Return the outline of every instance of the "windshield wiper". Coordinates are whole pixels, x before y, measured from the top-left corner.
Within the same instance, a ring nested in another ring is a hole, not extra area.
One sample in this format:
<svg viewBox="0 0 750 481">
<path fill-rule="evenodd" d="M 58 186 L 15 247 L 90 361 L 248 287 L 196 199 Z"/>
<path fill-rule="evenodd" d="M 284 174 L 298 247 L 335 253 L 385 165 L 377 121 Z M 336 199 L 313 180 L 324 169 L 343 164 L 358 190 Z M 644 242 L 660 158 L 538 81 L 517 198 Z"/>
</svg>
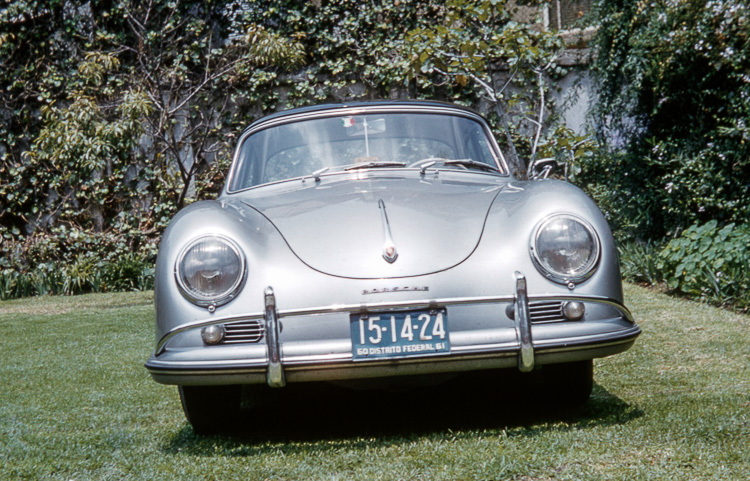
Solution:
<svg viewBox="0 0 750 481">
<path fill-rule="evenodd" d="M 443 161 L 443 165 L 456 165 L 474 168 L 494 172 L 501 172 L 497 167 L 487 164 L 468 159 L 456 159 L 454 160 L 447 160 Z"/>
<path fill-rule="evenodd" d="M 371 162 L 356 164 L 348 167 L 344 169 L 346 171 L 373 168 L 400 167 L 403 167 L 407 164 L 403 162 L 387 161 L 389 162 Z"/>
</svg>

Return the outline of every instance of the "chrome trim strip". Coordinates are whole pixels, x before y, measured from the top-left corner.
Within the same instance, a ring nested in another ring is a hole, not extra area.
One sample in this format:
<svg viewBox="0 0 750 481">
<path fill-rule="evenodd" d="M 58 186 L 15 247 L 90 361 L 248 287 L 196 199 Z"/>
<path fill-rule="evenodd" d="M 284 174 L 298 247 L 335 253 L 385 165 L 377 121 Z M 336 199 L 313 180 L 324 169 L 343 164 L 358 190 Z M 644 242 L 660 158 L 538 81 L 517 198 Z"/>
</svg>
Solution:
<svg viewBox="0 0 750 481">
<path fill-rule="evenodd" d="M 410 301 L 399 301 L 359 304 L 344 304 L 319 307 L 279 310 L 275 311 L 277 318 L 342 313 L 362 313 L 382 310 L 401 309 L 428 309 L 437 306 L 447 306 L 481 304 L 498 303 L 515 303 L 516 296 L 488 296 L 414 300 Z M 219 324 L 250 320 L 265 319 L 265 312 L 260 312 L 240 316 L 220 317 L 189 322 L 176 327 L 164 334 L 157 344 L 154 355 L 158 356 L 164 352 L 166 345 L 173 337 L 189 330 Z M 591 302 L 608 305 L 617 309 L 621 312 L 628 322 L 634 323 L 633 317 L 629 310 L 619 301 L 600 296 L 589 296 L 562 294 L 552 294 L 529 297 L 529 301 L 549 301 L 553 300 Z"/>
<path fill-rule="evenodd" d="M 447 114 L 472 119 L 479 122 L 484 128 L 488 128 L 487 121 L 480 115 L 474 112 L 449 105 L 415 103 L 411 105 L 397 102 L 392 104 L 369 105 L 365 103 L 354 105 L 333 105 L 328 109 L 317 110 L 310 112 L 303 112 L 277 117 L 267 120 L 262 119 L 254 123 L 241 133 L 236 145 L 231 165 L 222 194 L 234 194 L 269 184 L 263 184 L 239 190 L 228 190 L 234 181 L 235 173 L 238 167 L 240 154 L 242 145 L 246 138 L 259 131 L 279 125 L 317 118 L 340 117 L 365 114 L 402 113 Z M 491 144 L 490 150 L 498 165 L 500 171 L 497 175 L 504 177 L 511 177 L 509 167 L 495 137 L 490 130 L 485 130 L 486 135 Z"/>
<path fill-rule="evenodd" d="M 614 333 L 605 333 L 592 336 L 584 336 L 573 338 L 558 339 L 537 341 L 536 346 L 536 350 L 537 354 L 544 353 L 563 352 L 580 350 L 582 347 L 589 348 L 593 348 L 613 346 L 634 341 L 642 332 L 638 326 L 633 326 L 627 330 Z"/>
<path fill-rule="evenodd" d="M 461 346 L 451 347 L 451 354 L 460 355 L 474 354 L 486 352 L 487 353 L 495 353 L 503 351 L 510 351 L 517 352 L 519 347 L 518 343 L 503 342 L 501 343 L 491 343 L 478 345 Z"/>
<path fill-rule="evenodd" d="M 380 198 L 378 205 L 381 212 L 381 216 L 384 232 L 384 243 L 382 253 L 383 258 L 389 263 L 394 263 L 398 257 L 398 253 L 393 239 L 384 201 Z"/>
<path fill-rule="evenodd" d="M 275 295 L 273 289 L 269 285 L 264 292 L 267 341 L 268 360 L 267 383 L 270 387 L 275 388 L 284 387 L 286 383 L 284 372 L 281 360 L 281 356 L 279 338 L 279 324 L 277 316 Z"/>
<path fill-rule="evenodd" d="M 198 375 L 202 376 L 207 375 L 261 375 L 265 372 L 265 368 L 256 368 L 252 367 L 222 368 L 212 368 L 208 367 L 204 368 L 193 368 L 181 370 L 177 369 L 149 368 L 149 373 L 153 375 L 170 376 L 180 377 L 181 376 L 189 376 Z"/>
<path fill-rule="evenodd" d="M 256 360 L 248 359 L 223 360 L 203 361 L 193 361 L 188 363 L 155 361 L 149 358 L 145 365 L 149 372 L 167 374 L 172 373 L 177 374 L 189 371 L 210 371 L 215 372 L 233 370 L 248 372 L 252 372 L 255 374 L 262 374 L 265 378 L 267 371 L 267 364 L 266 359 L 260 359 Z"/>
<path fill-rule="evenodd" d="M 521 372 L 529 372 L 533 370 L 535 362 L 531 328 L 531 321 L 529 311 L 526 277 L 521 273 L 516 270 L 515 275 L 516 286 L 515 307 L 517 327 L 517 333 L 520 346 L 518 361 L 518 367 Z"/>
<path fill-rule="evenodd" d="M 293 362 L 285 361 L 285 372 L 296 372 L 305 371 L 312 366 L 315 370 L 334 369 L 342 368 L 392 366 L 392 361 L 372 361 L 365 363 L 351 364 L 351 356 L 337 356 L 322 355 L 320 356 L 308 356 L 298 359 Z M 561 353 L 611 348 L 634 342 L 641 333 L 639 328 L 635 327 L 628 332 L 618 338 L 607 341 L 582 342 L 578 344 L 571 344 L 564 341 L 558 346 L 550 346 L 535 352 L 535 359 L 543 360 L 547 356 Z M 249 365 L 245 367 L 237 366 L 230 366 L 216 367 L 208 364 L 204 367 L 192 366 L 182 369 L 177 367 L 167 369 L 161 365 L 151 367 L 147 366 L 151 374 L 170 376 L 242 374 L 259 374 L 265 371 L 264 367 Z M 517 344 L 506 349 L 492 350 L 483 349 L 469 352 L 463 352 L 453 356 L 423 357 L 402 360 L 400 364 L 404 365 L 425 363 L 470 361 L 482 359 L 491 359 L 504 358 L 513 356 L 517 358 Z"/>
</svg>

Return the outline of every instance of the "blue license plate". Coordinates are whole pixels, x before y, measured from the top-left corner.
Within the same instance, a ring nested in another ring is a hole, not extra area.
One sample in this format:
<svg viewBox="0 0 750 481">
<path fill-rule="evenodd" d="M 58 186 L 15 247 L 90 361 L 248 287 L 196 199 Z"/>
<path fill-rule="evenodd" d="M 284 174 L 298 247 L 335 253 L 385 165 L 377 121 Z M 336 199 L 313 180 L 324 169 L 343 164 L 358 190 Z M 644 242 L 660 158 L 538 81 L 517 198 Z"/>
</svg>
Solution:
<svg viewBox="0 0 750 481">
<path fill-rule="evenodd" d="M 425 310 L 402 312 L 370 313 L 364 315 L 352 314 L 350 318 L 353 360 L 375 359 L 388 359 L 450 353 L 449 330 L 446 309 L 439 310 Z"/>
</svg>

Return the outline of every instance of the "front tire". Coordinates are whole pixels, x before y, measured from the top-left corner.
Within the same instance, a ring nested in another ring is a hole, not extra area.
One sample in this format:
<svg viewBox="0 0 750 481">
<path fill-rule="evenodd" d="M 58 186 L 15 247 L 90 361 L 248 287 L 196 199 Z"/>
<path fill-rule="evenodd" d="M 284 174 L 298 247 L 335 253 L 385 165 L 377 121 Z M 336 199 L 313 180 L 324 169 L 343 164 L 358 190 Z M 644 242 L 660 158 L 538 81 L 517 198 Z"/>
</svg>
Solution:
<svg viewBox="0 0 750 481">
<path fill-rule="evenodd" d="M 188 421 L 192 426 L 195 433 L 201 435 L 222 433 L 227 431 L 238 422 L 241 413 L 242 387 L 238 385 L 230 385 L 226 386 L 178 386 L 179 393 L 183 410 Z"/>
<path fill-rule="evenodd" d="M 544 388 L 547 399 L 552 403 L 567 407 L 579 406 L 587 402 L 591 394 L 593 386 L 593 359 L 575 362 L 544 365 L 543 370 Z"/>
</svg>

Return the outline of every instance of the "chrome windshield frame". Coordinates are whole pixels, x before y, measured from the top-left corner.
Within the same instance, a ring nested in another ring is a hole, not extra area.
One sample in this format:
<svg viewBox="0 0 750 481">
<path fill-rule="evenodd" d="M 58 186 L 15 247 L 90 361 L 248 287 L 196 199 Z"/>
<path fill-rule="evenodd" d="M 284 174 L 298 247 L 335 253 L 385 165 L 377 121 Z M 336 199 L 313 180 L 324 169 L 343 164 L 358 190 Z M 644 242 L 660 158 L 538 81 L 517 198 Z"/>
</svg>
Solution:
<svg viewBox="0 0 750 481">
<path fill-rule="evenodd" d="M 297 177 L 255 185 L 234 190 L 229 189 L 234 183 L 237 172 L 240 168 L 242 148 L 247 139 L 254 134 L 273 127 L 308 120 L 376 114 L 425 114 L 448 115 L 470 119 L 481 125 L 488 143 L 488 148 L 500 172 L 492 174 L 510 178 L 510 169 L 504 156 L 486 120 L 480 115 L 470 111 L 448 105 L 434 104 L 421 104 L 396 103 L 388 104 L 341 106 L 335 106 L 325 109 L 295 113 L 291 110 L 288 115 L 274 116 L 267 120 L 262 119 L 252 125 L 242 133 L 238 141 L 222 195 L 232 195 L 281 182 L 297 180 L 302 177 Z M 328 174 L 338 173 L 334 171 Z"/>
</svg>

